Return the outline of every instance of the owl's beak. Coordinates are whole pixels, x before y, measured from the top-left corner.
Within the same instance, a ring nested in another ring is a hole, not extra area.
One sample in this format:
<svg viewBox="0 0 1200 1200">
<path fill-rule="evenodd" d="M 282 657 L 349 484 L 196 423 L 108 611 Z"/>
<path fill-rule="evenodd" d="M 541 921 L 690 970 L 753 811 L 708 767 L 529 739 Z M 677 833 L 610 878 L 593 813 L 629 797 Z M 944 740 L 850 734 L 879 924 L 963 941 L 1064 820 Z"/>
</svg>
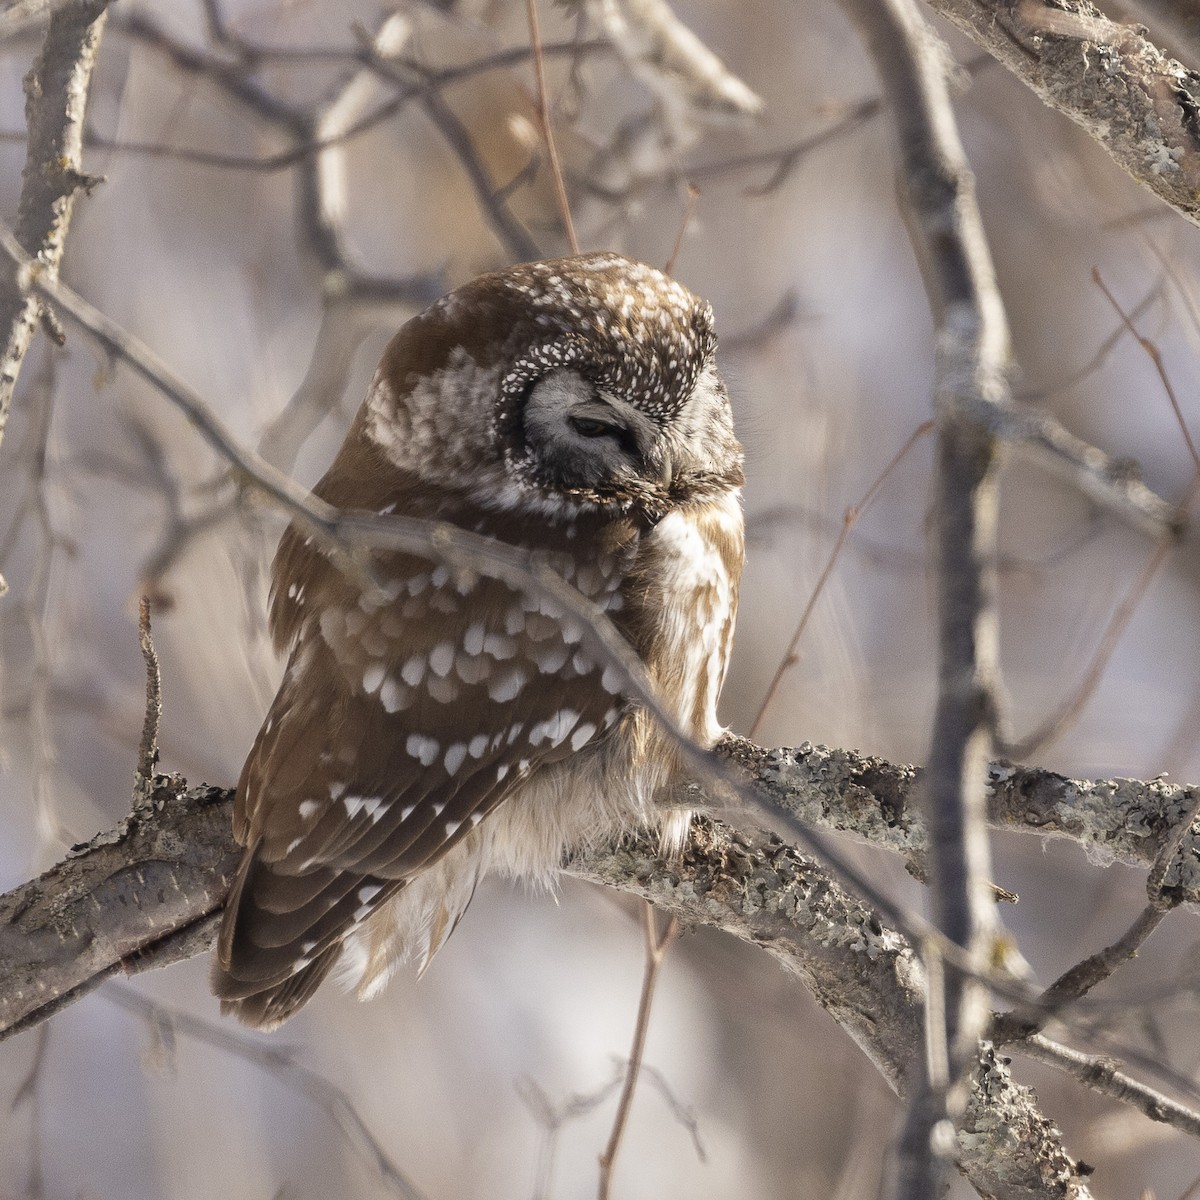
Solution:
<svg viewBox="0 0 1200 1200">
<path fill-rule="evenodd" d="M 673 478 L 673 464 L 669 451 L 664 451 L 662 461 L 660 468 L 660 481 L 664 490 L 669 491 Z"/>
</svg>

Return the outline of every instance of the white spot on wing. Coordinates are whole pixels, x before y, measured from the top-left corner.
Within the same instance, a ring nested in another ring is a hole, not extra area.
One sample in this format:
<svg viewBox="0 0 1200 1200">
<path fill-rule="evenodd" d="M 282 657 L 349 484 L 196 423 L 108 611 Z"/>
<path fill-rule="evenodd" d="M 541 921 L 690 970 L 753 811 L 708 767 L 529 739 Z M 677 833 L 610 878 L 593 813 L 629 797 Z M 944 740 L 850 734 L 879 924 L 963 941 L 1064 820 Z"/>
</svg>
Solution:
<svg viewBox="0 0 1200 1200">
<path fill-rule="evenodd" d="M 361 811 L 371 818 L 373 823 L 377 823 L 385 813 L 388 806 L 381 797 L 367 797 L 355 795 L 348 795 L 342 801 L 348 819 L 352 819 Z"/>
<path fill-rule="evenodd" d="M 439 643 L 430 651 L 428 659 L 430 669 L 438 676 L 444 678 L 452 668 L 454 660 L 454 644 L 448 640 Z"/>
<path fill-rule="evenodd" d="M 463 648 L 471 656 L 479 655 L 483 650 L 486 631 L 484 625 L 480 622 L 476 622 L 468 626 L 463 636 Z"/>
<path fill-rule="evenodd" d="M 548 741 L 552 747 L 557 747 L 565 740 L 580 718 L 580 712 L 569 708 L 563 708 L 545 721 L 537 723 L 530 728 L 528 739 L 531 746 L 538 746 L 543 741 Z"/>
<path fill-rule="evenodd" d="M 571 736 L 570 742 L 572 750 L 578 751 L 593 737 L 596 732 L 596 725 L 586 722 L 577 726 Z"/>
<path fill-rule="evenodd" d="M 430 766 L 436 758 L 440 750 L 440 744 L 437 739 L 420 734 L 415 733 L 409 735 L 406 742 L 406 751 L 410 756 L 419 760 L 423 766 Z"/>
<path fill-rule="evenodd" d="M 413 655 L 402 666 L 400 673 L 402 680 L 411 686 L 417 686 L 424 677 L 427 666 L 426 659 L 420 655 Z"/>
<path fill-rule="evenodd" d="M 516 641 L 511 637 L 496 633 L 490 633 L 484 638 L 483 649 L 488 655 L 497 660 L 506 660 L 512 658 L 516 652 Z"/>
<path fill-rule="evenodd" d="M 408 706 L 410 696 L 409 690 L 393 677 L 389 677 L 383 684 L 380 690 L 380 700 L 386 712 L 394 713 Z"/>
<path fill-rule="evenodd" d="M 528 680 L 527 674 L 517 666 L 511 666 L 497 676 L 492 678 L 488 685 L 488 694 L 493 701 L 500 703 L 506 703 L 513 700 L 518 696 Z"/>
</svg>

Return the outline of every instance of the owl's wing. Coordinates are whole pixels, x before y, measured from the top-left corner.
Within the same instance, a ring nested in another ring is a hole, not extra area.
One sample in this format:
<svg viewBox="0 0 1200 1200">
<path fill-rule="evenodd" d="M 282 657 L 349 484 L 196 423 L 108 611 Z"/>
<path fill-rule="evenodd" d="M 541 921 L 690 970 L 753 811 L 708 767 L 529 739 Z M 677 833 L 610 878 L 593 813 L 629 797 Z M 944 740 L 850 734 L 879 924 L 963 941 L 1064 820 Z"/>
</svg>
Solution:
<svg viewBox="0 0 1200 1200">
<path fill-rule="evenodd" d="M 486 578 L 464 576 L 415 558 L 398 556 L 388 562 L 387 582 L 379 593 L 365 595 L 330 568 L 309 578 L 307 595 L 292 585 L 284 599 L 312 614 L 293 613 L 297 636 L 282 685 L 245 766 L 238 790 L 234 828 L 248 850 L 222 934 L 216 990 L 225 1000 L 241 999 L 305 973 L 312 986 L 290 983 L 302 1002 L 331 965 L 343 937 L 411 878 L 462 840 L 527 774 L 584 748 L 616 721 L 622 704 L 616 677 L 593 661 L 581 646 L 583 628 L 548 603 Z M 617 608 L 621 579 L 616 555 L 571 575 L 599 603 Z"/>
</svg>

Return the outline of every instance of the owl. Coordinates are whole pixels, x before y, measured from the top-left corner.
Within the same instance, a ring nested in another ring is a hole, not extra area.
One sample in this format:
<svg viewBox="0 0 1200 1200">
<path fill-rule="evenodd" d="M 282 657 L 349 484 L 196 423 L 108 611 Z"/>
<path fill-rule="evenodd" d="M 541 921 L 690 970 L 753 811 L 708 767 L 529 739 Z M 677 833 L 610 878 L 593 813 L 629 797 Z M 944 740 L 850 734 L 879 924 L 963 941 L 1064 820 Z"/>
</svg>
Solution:
<svg viewBox="0 0 1200 1200">
<path fill-rule="evenodd" d="M 274 562 L 270 622 L 276 647 L 289 655 L 282 683 L 240 775 L 233 822 L 245 852 L 224 913 L 212 979 L 223 1008 L 253 1027 L 273 1028 L 303 1005 L 330 971 L 365 998 L 379 991 L 399 964 L 412 959 L 422 971 L 452 932 L 487 872 L 549 885 L 567 853 L 634 828 L 656 828 L 668 849 L 682 844 L 689 816 L 655 806 L 682 768 L 675 744 L 642 707 L 623 695 L 620 677 L 584 647 L 584 627 L 554 603 L 464 569 L 390 550 L 373 556 L 372 583 L 348 576 L 294 525 L 283 536 Z M 722 734 L 715 709 L 729 657 L 743 555 L 742 456 L 716 359 L 710 306 L 652 267 L 607 252 L 527 264 L 483 276 L 449 294 L 403 326 L 388 346 L 355 421 L 316 494 L 335 507 L 443 521 L 532 553 L 609 617 L 642 659 L 655 690 L 685 730 L 706 745 Z"/>
</svg>

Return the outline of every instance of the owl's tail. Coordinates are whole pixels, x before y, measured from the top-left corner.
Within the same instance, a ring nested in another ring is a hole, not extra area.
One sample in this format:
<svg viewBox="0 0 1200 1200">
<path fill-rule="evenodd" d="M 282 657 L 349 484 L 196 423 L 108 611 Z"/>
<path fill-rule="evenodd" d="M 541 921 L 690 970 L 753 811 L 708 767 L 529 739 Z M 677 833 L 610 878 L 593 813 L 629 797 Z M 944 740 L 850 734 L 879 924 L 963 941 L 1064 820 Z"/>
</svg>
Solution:
<svg viewBox="0 0 1200 1200">
<path fill-rule="evenodd" d="M 307 1002 L 341 955 L 341 944 L 337 943 L 316 957 L 310 964 L 280 983 L 251 994 L 221 1001 L 221 1012 L 226 1015 L 233 1015 L 245 1025 L 267 1031 L 275 1029 Z M 216 961 L 212 973 L 213 991 L 220 996 L 231 978 Z"/>
<path fill-rule="evenodd" d="M 273 1030 L 306 1003 L 341 956 L 344 938 L 364 916 L 366 895 L 384 897 L 400 885 L 394 881 L 384 882 L 323 867 L 306 873 L 284 874 L 259 858 L 256 845 L 246 851 L 227 900 L 211 975 L 212 992 L 222 1001 L 222 1011 L 234 1015 L 246 1025 Z"/>
</svg>

